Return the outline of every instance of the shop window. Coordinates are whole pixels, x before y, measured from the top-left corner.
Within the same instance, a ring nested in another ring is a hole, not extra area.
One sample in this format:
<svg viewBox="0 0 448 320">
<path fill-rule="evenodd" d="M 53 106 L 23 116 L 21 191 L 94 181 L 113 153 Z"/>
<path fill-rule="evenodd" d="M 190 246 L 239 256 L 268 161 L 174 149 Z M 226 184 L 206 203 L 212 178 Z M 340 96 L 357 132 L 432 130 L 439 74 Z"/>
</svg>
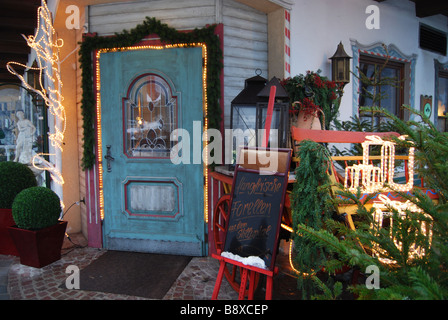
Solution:
<svg viewBox="0 0 448 320">
<path fill-rule="evenodd" d="M 447 121 L 446 119 L 448 103 L 448 72 L 444 71 L 440 71 L 438 74 L 437 102 L 437 112 L 438 110 L 437 119 L 437 123 L 438 129 L 442 132 L 447 132 Z"/>
<path fill-rule="evenodd" d="M 45 109 L 42 104 L 37 98 L 37 96 L 18 84 L 0 84 L 0 161 L 14 161 L 23 163 L 32 166 L 34 156 L 41 153 L 48 153 L 46 117 Z M 35 170 L 39 185 L 46 185 L 48 181 L 45 171 Z M 34 164 L 38 166 L 39 162 Z"/>
<path fill-rule="evenodd" d="M 368 55 L 360 55 L 359 70 L 365 77 L 360 77 L 359 84 L 359 106 L 377 106 L 385 109 L 403 120 L 405 116 L 401 107 L 404 103 L 404 80 L 405 64 L 399 62 L 383 59 Z M 385 118 L 381 115 L 374 115 L 375 126 Z M 360 115 L 362 119 L 371 119 L 371 115 L 365 113 Z"/>
</svg>

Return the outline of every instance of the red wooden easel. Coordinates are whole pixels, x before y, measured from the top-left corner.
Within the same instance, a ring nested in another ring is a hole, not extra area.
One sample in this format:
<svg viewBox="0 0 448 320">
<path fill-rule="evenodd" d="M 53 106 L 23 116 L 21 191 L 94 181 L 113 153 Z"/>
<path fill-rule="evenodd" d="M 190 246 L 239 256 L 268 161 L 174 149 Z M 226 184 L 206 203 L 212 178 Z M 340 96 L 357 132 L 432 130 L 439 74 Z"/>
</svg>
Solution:
<svg viewBox="0 0 448 320">
<path fill-rule="evenodd" d="M 266 300 L 272 300 L 273 282 L 273 277 L 278 273 L 278 269 L 275 265 L 276 247 L 272 249 L 272 258 L 268 267 L 263 268 L 245 264 L 240 261 L 235 260 L 222 256 L 220 251 L 216 254 L 212 254 L 212 257 L 220 261 L 220 266 L 211 300 L 216 300 L 218 296 L 224 274 L 228 263 L 234 268 L 240 268 L 240 275 L 241 275 L 238 300 L 243 300 L 247 294 L 249 300 L 253 300 L 257 274 L 262 274 L 266 276 Z M 233 182 L 232 190 L 234 192 L 238 174 L 243 171 L 245 172 L 250 171 L 260 174 L 263 169 L 261 163 L 250 164 L 248 160 L 250 158 L 250 154 L 269 151 L 277 153 L 278 165 L 275 173 L 278 178 L 283 181 L 282 193 L 280 193 L 280 205 L 277 209 L 277 226 L 272 229 L 276 232 L 274 244 L 278 243 L 278 237 L 281 215 L 285 201 L 286 187 L 288 181 L 291 153 L 291 149 L 283 149 L 249 148 L 246 147 L 241 150 L 239 161 L 236 167 Z M 226 238 L 228 230 L 228 225 L 226 225 Z M 248 291 L 246 288 L 249 279 L 249 286 Z M 231 196 L 231 204 L 233 200 L 233 193 Z"/>
<path fill-rule="evenodd" d="M 272 299 L 273 280 L 273 276 L 278 273 L 278 269 L 276 266 L 273 271 L 252 266 L 244 264 L 238 261 L 234 260 L 218 255 L 212 254 L 212 257 L 218 259 L 220 262 L 220 266 L 217 278 L 212 296 L 212 300 L 217 300 L 225 268 L 227 263 L 228 263 L 241 268 L 241 282 L 240 286 L 238 300 L 244 300 L 246 291 L 246 286 L 248 277 L 249 277 L 249 281 L 248 300 L 253 300 L 255 288 L 255 279 L 256 273 L 258 273 L 266 275 L 266 293 L 265 297 L 267 301 Z"/>
</svg>

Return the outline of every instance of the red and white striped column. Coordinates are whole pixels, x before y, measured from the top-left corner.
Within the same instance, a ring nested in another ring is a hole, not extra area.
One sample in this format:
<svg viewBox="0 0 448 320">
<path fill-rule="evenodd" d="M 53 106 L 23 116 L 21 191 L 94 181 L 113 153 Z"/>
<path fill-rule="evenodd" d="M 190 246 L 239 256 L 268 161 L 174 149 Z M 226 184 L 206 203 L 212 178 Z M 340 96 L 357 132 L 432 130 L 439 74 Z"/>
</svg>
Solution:
<svg viewBox="0 0 448 320">
<path fill-rule="evenodd" d="M 285 14 L 285 54 L 284 58 L 285 62 L 285 70 L 284 77 L 287 78 L 291 76 L 290 59 L 291 54 L 290 45 L 291 40 L 290 25 L 290 14 L 289 10 L 284 10 Z"/>
</svg>

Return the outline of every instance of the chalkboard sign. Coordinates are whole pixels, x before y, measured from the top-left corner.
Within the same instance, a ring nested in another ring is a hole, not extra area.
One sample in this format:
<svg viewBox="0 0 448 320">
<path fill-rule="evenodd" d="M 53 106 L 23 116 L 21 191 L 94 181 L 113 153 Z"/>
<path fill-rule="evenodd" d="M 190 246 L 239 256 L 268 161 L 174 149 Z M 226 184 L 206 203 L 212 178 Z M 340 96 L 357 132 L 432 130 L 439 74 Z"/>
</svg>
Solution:
<svg viewBox="0 0 448 320">
<path fill-rule="evenodd" d="M 288 182 L 288 172 L 281 174 L 264 175 L 255 170 L 248 170 L 237 167 L 234 177 L 231 198 L 231 204 L 224 247 L 224 251 L 243 257 L 256 256 L 262 259 L 268 269 L 272 270 L 275 262 L 279 230 L 283 208 L 287 182 Z"/>
</svg>

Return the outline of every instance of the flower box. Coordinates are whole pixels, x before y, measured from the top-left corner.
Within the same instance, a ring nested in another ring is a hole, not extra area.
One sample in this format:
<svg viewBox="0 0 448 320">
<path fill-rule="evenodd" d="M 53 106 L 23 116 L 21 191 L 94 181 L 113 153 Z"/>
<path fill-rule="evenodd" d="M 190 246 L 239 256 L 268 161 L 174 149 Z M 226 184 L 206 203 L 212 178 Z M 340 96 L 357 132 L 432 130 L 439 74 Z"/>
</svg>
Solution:
<svg viewBox="0 0 448 320">
<path fill-rule="evenodd" d="M 12 209 L 7 209 L 1 208 L 0 211 L 0 254 L 5 255 L 11 255 L 18 256 L 18 252 L 10 235 L 8 231 L 8 227 L 15 225 L 15 223 L 12 217 Z"/>
<path fill-rule="evenodd" d="M 16 226 L 7 227 L 11 236 L 15 244 L 20 257 L 20 263 L 24 265 L 40 268 L 50 264 L 60 259 L 62 246 L 67 225 L 67 221 L 59 221 L 58 223 L 49 227 L 38 230 L 31 230 L 21 229 Z"/>
</svg>

